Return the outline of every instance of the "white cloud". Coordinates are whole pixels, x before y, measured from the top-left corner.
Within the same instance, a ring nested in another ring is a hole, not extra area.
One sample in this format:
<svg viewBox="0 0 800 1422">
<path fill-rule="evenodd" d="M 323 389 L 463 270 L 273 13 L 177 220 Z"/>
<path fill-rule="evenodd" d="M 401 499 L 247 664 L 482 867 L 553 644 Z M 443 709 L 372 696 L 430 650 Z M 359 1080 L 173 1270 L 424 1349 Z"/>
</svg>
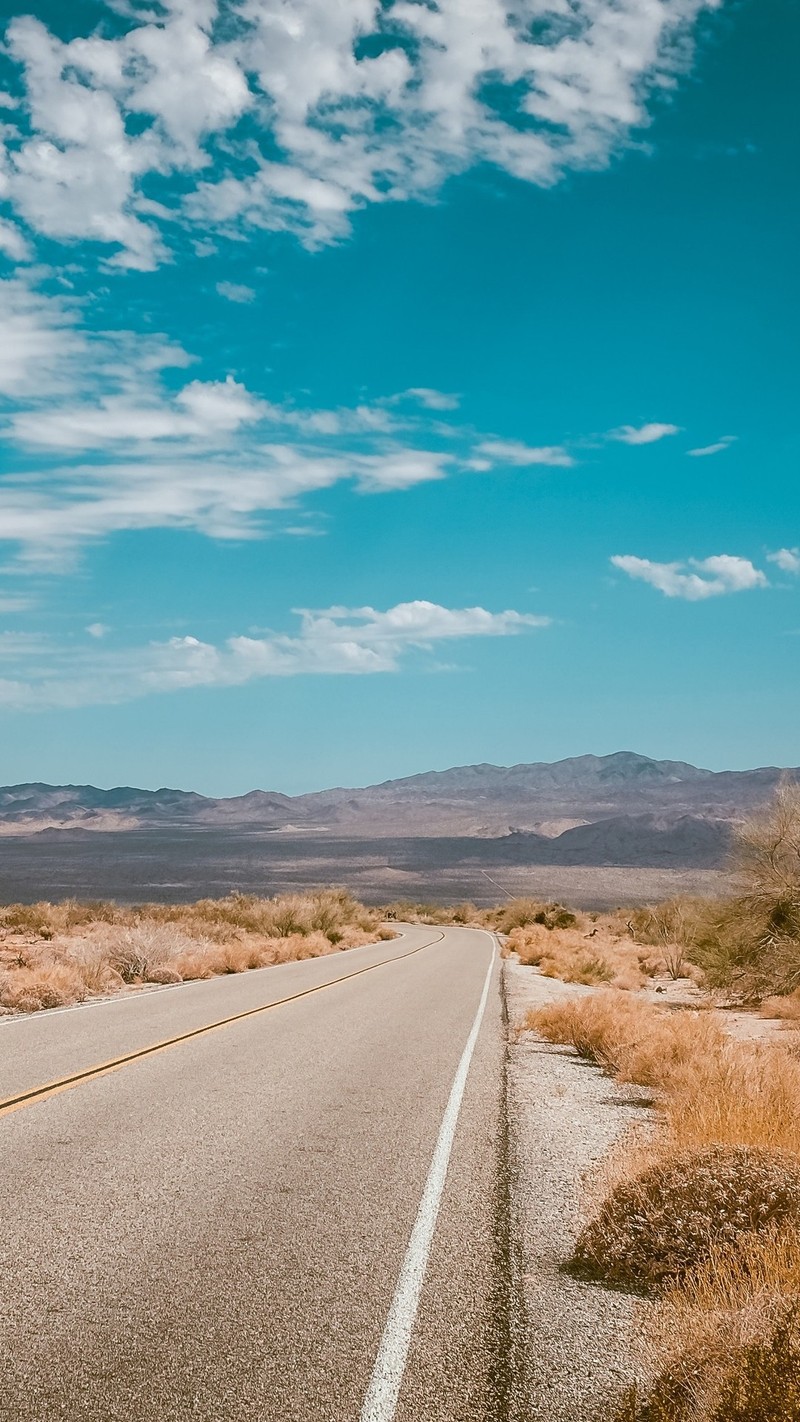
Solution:
<svg viewBox="0 0 800 1422">
<path fill-rule="evenodd" d="M 0 219 L 0 251 L 13 262 L 26 262 L 31 258 L 32 254 L 30 245 L 17 225 L 5 219 Z"/>
<path fill-rule="evenodd" d="M 216 292 L 225 299 L 236 304 L 249 304 L 255 300 L 256 292 L 252 287 L 242 284 L 225 281 L 216 282 Z"/>
<path fill-rule="evenodd" d="M 673 424 L 653 422 L 637 427 L 626 425 L 610 433 L 609 438 L 633 446 L 648 444 L 658 441 L 665 437 L 679 433 L 679 427 Z"/>
<path fill-rule="evenodd" d="M 716 555 L 702 560 L 690 559 L 686 562 L 660 563 L 630 555 L 616 555 L 611 558 L 611 563 L 632 578 L 647 582 L 669 597 L 693 601 L 699 601 L 716 596 L 768 586 L 766 575 L 747 559 L 729 555 Z"/>
<path fill-rule="evenodd" d="M 14 439 L 25 446 L 77 450 L 103 449 L 117 442 L 126 444 L 173 439 L 202 439 L 208 443 L 229 435 L 243 424 L 259 420 L 261 412 L 260 403 L 244 387 L 229 377 L 223 382 L 192 382 L 179 391 L 171 403 L 157 397 L 144 404 L 125 396 L 105 396 L 95 405 L 76 405 L 24 412 L 11 417 L 10 431 Z"/>
<path fill-rule="evenodd" d="M 719 440 L 709 445 L 691 449 L 687 451 L 688 455 L 694 457 L 702 457 L 714 455 L 727 449 L 730 445 L 736 441 L 737 437 L 732 435 L 721 436 Z"/>
<path fill-rule="evenodd" d="M 520 466 L 543 465 L 557 467 L 572 467 L 576 461 L 562 446 L 552 446 L 532 447 L 518 441 L 487 440 L 480 443 L 476 448 L 477 453 L 492 462 Z"/>
<path fill-rule="evenodd" d="M 498 638 L 517 635 L 549 625 L 548 618 L 507 610 L 495 614 L 481 607 L 451 609 L 420 599 L 381 611 L 368 607 L 300 611 L 301 626 L 297 635 L 231 636 L 221 647 L 191 635 L 176 636 L 165 642 L 119 651 L 66 649 L 37 638 L 0 638 L 0 656 L 25 658 L 17 674 L 0 682 L 0 704 L 10 709 L 38 709 L 124 701 L 147 694 L 203 686 L 235 686 L 266 677 L 305 675 L 364 675 L 399 671 L 408 653 L 429 653 L 439 642 L 482 637 Z"/>
<path fill-rule="evenodd" d="M 148 10 L 114 0 L 121 32 L 90 33 L 63 43 L 37 19 L 17 15 L 7 27 L 8 54 L 25 83 L 25 102 L 9 111 L 0 196 L 33 232 L 64 241 L 85 238 L 103 243 L 112 263 L 147 270 L 166 258 L 165 219 L 176 217 L 206 226 L 294 231 L 311 246 L 346 235 L 351 213 L 363 204 L 426 197 L 450 175 L 485 162 L 528 182 L 549 186 L 569 169 L 601 167 L 648 119 L 648 99 L 690 66 L 692 26 L 714 0 L 516 0 L 443 0 L 439 5 L 373 0 L 187 0 Z M 147 196 L 152 176 L 158 176 L 170 212 Z"/>
<path fill-rule="evenodd" d="M 0 346 L 0 395 L 14 397 L 32 394 L 52 395 L 70 384 L 70 365 L 86 353 L 86 339 L 77 328 L 77 314 L 66 301 L 39 293 L 22 279 L 0 280 L 0 325 L 4 334 Z"/>
<path fill-rule="evenodd" d="M 22 596 L 0 594 L 0 613 L 14 613 L 28 611 L 34 606 L 34 601 L 30 598 Z"/>
<path fill-rule="evenodd" d="M 781 549 L 767 555 L 768 560 L 776 565 L 781 571 L 800 576 L 800 548 L 794 547 Z"/>
<path fill-rule="evenodd" d="M 111 630 L 108 625 L 98 621 L 88 625 L 85 630 L 89 636 L 96 640 L 102 640 Z"/>
<path fill-rule="evenodd" d="M 459 405 L 459 396 L 443 392 L 427 387 L 412 387 L 394 399 L 401 400 L 407 397 L 413 399 L 427 409 L 439 411 L 448 411 L 457 409 Z"/>
<path fill-rule="evenodd" d="M 180 378 L 193 358 L 163 335 L 80 330 L 81 309 L 77 301 L 36 291 L 31 280 L 0 281 L 0 316 L 11 339 L 0 346 L 0 393 L 11 397 L 14 405 L 0 422 L 0 441 L 5 441 L 4 475 L 0 488 L 0 542 L 19 545 L 21 565 L 57 567 L 70 562 L 81 545 L 121 531 L 157 528 L 193 529 L 215 539 L 258 538 L 267 531 L 265 519 L 334 484 L 348 482 L 363 495 L 404 490 L 469 469 L 474 432 L 443 421 L 456 399 L 425 387 L 347 408 L 307 409 L 267 401 L 230 375 L 220 381 Z M 403 412 L 399 407 L 411 397 L 421 409 Z M 433 448 L 447 436 L 449 449 Z"/>
</svg>

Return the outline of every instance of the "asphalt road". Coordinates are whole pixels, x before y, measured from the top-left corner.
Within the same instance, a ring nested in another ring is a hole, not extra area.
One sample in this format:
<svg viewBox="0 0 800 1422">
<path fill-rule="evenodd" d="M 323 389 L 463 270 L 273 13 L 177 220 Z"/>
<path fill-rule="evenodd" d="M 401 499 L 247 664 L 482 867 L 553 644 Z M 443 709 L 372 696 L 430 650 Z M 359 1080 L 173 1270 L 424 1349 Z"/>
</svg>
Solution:
<svg viewBox="0 0 800 1422">
<path fill-rule="evenodd" d="M 490 972 L 485 1012 L 478 1016 L 495 945 L 484 932 L 413 927 L 399 940 L 320 959 L 0 1024 L 0 1100 L 239 1013 L 271 1007 L 0 1114 L 0 1416 L 8 1422 L 185 1422 L 360 1422 L 497 1422 L 507 1410 L 508 1328 L 503 1196 L 503 1037 L 497 963 Z M 415 1288 L 419 1294 L 396 1400 L 370 1382 Z M 429 1254 L 420 1273 L 419 1215 L 431 1225 L 431 1185 L 448 1120 L 455 1134 Z M 464 1054 L 474 1044 L 461 1100 L 450 1099 Z"/>
</svg>

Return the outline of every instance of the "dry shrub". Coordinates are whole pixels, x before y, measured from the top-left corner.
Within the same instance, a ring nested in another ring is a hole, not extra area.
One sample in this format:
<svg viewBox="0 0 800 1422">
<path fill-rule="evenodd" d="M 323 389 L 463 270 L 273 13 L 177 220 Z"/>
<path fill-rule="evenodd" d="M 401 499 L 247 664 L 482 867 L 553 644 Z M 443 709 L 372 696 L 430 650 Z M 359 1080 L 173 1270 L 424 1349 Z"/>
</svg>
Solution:
<svg viewBox="0 0 800 1422">
<path fill-rule="evenodd" d="M 639 943 L 656 948 L 663 967 L 674 980 L 686 975 L 698 943 L 706 933 L 710 906 L 707 901 L 695 898 L 679 897 L 657 904 L 631 910 L 628 919 L 632 934 Z"/>
<path fill-rule="evenodd" d="M 721 1048 L 726 1039 L 717 1021 L 708 1013 L 689 1010 L 663 1010 L 617 990 L 609 990 L 549 1004 L 528 1013 L 524 1025 L 552 1042 L 568 1042 L 584 1057 L 595 1062 L 620 1080 L 663 1090 L 695 1068 L 697 1063 Z"/>
<path fill-rule="evenodd" d="M 760 1008 L 760 1015 L 765 1018 L 778 1019 L 789 1023 L 800 1022 L 800 992 L 795 992 L 786 997 L 776 996 L 768 997 L 762 1001 Z"/>
<path fill-rule="evenodd" d="M 148 905 L 134 910 L 103 903 L 81 905 L 71 900 L 59 904 L 13 905 L 0 909 L 0 1011 L 31 1011 L 78 1002 L 90 996 L 117 991 L 130 984 L 165 984 L 244 971 L 277 963 L 304 959 L 395 936 L 391 929 L 380 929 L 378 912 L 364 907 L 345 890 L 331 889 L 307 895 L 282 895 L 272 899 L 233 894 L 222 900 L 204 900 L 188 905 Z"/>
<path fill-rule="evenodd" d="M 510 933 L 516 928 L 522 928 L 538 925 L 548 930 L 572 928 L 579 922 L 578 916 L 560 903 L 544 903 L 535 899 L 517 898 L 508 901 L 487 915 L 492 927 L 503 933 Z"/>
<path fill-rule="evenodd" d="M 800 1152 L 800 1060 L 779 1046 L 736 1042 L 726 1038 L 715 1050 L 695 1057 L 687 1069 L 674 1075 L 664 1107 L 668 1135 L 680 1148 L 709 1144 L 737 1144 Z"/>
<path fill-rule="evenodd" d="M 638 1404 L 630 1397 L 618 1415 L 618 1422 L 796 1422 L 800 1414 L 800 1232 L 792 1225 L 743 1236 L 735 1248 L 715 1246 L 704 1263 L 667 1291 L 653 1318 L 647 1342 L 654 1382 Z"/>
<path fill-rule="evenodd" d="M 714 1246 L 736 1243 L 743 1234 L 759 1230 L 779 1221 L 800 1221 L 800 1160 L 791 1154 L 743 1146 L 714 1146 L 709 1148 L 671 1155 L 612 1191 L 593 1220 L 582 1231 L 575 1248 L 575 1264 L 591 1276 L 634 1289 L 650 1288 L 682 1274 L 706 1258 Z"/>
<path fill-rule="evenodd" d="M 706 932 L 699 940 L 697 958 L 712 986 L 718 986 L 743 1001 L 758 1002 L 766 996 L 792 994 L 800 985 L 800 785 L 787 781 L 780 788 L 769 805 L 740 828 L 735 837 L 732 866 L 738 876 L 741 892 L 714 912 Z"/>
<path fill-rule="evenodd" d="M 589 937 L 573 929 L 549 930 L 542 925 L 514 928 L 507 937 L 507 947 L 516 952 L 522 964 L 539 967 L 543 975 L 585 985 L 607 984 L 626 990 L 641 988 L 645 982 L 640 953 L 629 940 L 612 939 L 607 936 Z"/>
<path fill-rule="evenodd" d="M 78 969 L 72 964 L 51 962 L 32 968 L 22 968 L 17 972 L 8 974 L 2 988 L 2 1005 L 11 1011 L 28 1012 L 63 1006 L 84 1000 L 89 992 Z"/>
</svg>

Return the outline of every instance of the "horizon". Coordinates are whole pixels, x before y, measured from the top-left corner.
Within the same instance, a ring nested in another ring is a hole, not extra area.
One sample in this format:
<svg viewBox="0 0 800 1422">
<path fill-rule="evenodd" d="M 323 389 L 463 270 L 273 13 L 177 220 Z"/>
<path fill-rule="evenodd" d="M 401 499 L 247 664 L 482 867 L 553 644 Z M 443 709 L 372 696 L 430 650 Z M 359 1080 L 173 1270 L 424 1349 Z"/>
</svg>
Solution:
<svg viewBox="0 0 800 1422">
<path fill-rule="evenodd" d="M 340 6 L 330 27 L 310 0 L 296 0 L 300 27 L 272 27 L 268 12 L 222 0 L 170 0 L 151 8 L 109 0 L 33 1 L 3 25 L 0 245 L 2 468 L 0 475 L 0 779 L 11 783 L 200 784 L 212 795 L 263 783 L 301 794 L 321 785 L 367 785 L 445 763 L 524 762 L 531 742 L 550 764 L 591 739 L 601 747 L 646 742 L 662 757 L 719 769 L 795 761 L 800 558 L 796 419 L 798 273 L 792 54 L 800 16 L 788 0 L 662 0 L 656 7 L 572 5 L 569 31 L 488 6 L 478 42 L 458 6 Z"/>
<path fill-rule="evenodd" d="M 346 791 L 378 788 L 383 785 L 429 775 L 446 774 L 453 771 L 473 769 L 511 770 L 534 766 L 554 766 L 585 759 L 606 760 L 621 756 L 630 756 L 660 764 L 670 763 L 687 765 L 696 770 L 711 774 L 731 773 L 742 774 L 776 770 L 787 772 L 800 769 L 796 766 L 763 764 L 751 766 L 725 766 L 714 769 L 708 766 L 700 766 L 680 758 L 651 756 L 627 748 L 603 754 L 589 752 L 563 757 L 553 761 L 540 760 L 515 762 L 507 765 L 491 761 L 470 762 L 412 771 L 407 774 L 386 776 L 379 780 L 357 784 L 332 784 L 300 790 L 287 790 L 275 785 L 252 785 L 244 790 L 214 792 L 175 784 L 145 785 L 124 781 L 102 785 L 92 782 L 27 780 L 4 784 L 0 788 L 13 789 L 28 786 L 40 786 L 57 789 L 96 789 L 104 793 L 128 789 L 154 794 L 164 791 L 198 795 L 202 798 L 223 800 L 241 798 L 251 794 L 277 794 L 292 798 L 341 790 Z"/>
</svg>

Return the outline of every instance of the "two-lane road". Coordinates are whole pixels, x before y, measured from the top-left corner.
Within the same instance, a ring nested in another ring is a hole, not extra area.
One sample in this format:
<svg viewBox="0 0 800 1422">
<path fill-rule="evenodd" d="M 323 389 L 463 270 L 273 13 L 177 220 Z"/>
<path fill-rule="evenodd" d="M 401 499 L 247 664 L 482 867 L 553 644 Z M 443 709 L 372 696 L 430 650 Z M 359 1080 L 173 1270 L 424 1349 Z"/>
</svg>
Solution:
<svg viewBox="0 0 800 1422">
<path fill-rule="evenodd" d="M 503 1039 L 495 945 L 485 932 L 412 927 L 395 941 L 311 961 L 0 1024 L 0 1099 L 18 1104 L 1 1112 L 0 1415 L 11 1422 L 185 1422 L 390 1422 L 493 1422 L 504 1414 L 507 1358 L 502 1195 Z M 174 1038 L 183 1039 L 92 1076 L 83 1073 Z M 77 1076 L 79 1081 L 43 1096 L 29 1096 L 38 1086 Z"/>
</svg>

